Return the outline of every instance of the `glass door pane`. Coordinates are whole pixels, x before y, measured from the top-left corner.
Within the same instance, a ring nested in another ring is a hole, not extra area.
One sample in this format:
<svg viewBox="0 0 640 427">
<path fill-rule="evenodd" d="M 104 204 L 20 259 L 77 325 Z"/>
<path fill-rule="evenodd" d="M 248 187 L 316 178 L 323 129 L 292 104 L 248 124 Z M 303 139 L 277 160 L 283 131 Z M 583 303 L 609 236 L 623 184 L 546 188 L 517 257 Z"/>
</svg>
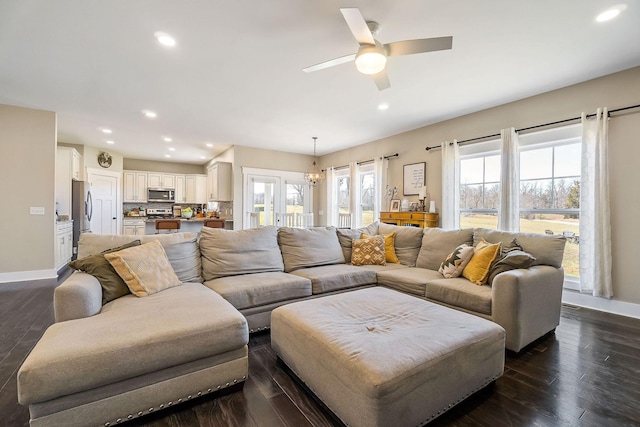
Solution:
<svg viewBox="0 0 640 427">
<path fill-rule="evenodd" d="M 248 220 L 248 227 L 264 226 L 275 225 L 275 215 L 279 201 L 279 179 L 271 177 L 264 177 L 254 176 L 250 178 L 248 201 L 250 201 L 249 205 Z"/>
</svg>

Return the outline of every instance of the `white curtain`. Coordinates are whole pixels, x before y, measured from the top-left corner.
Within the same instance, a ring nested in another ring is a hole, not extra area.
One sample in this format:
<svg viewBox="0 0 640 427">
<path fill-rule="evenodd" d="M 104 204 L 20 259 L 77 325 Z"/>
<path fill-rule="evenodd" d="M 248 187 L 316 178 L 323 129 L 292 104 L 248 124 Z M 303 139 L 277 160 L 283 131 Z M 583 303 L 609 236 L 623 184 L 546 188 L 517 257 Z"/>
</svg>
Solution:
<svg viewBox="0 0 640 427">
<path fill-rule="evenodd" d="M 501 129 L 501 151 L 500 200 L 498 230 L 517 232 L 519 231 L 519 196 L 520 192 L 519 185 L 519 159 L 518 136 L 514 128 Z"/>
<path fill-rule="evenodd" d="M 334 167 L 329 167 L 326 172 L 326 196 L 327 226 L 337 226 L 338 223 L 337 212 L 338 211 L 337 206 L 336 175 Z"/>
<path fill-rule="evenodd" d="M 380 216 L 380 211 L 383 210 L 382 203 L 383 205 L 384 197 L 385 185 L 387 181 L 388 160 L 381 157 L 374 159 L 374 164 L 375 182 L 374 186 L 375 190 L 374 217 L 374 222 L 379 220 Z"/>
<path fill-rule="evenodd" d="M 441 217 L 442 229 L 458 229 L 460 226 L 460 210 L 459 206 L 460 192 L 460 174 L 459 151 L 457 140 L 452 142 L 446 141 L 442 143 L 442 196 Z"/>
<path fill-rule="evenodd" d="M 599 108 L 594 118 L 587 118 L 584 112 L 582 116 L 582 146 L 580 196 L 580 287 L 582 292 L 587 292 L 599 297 L 611 298 L 613 294 L 611 274 L 612 268 L 610 214 L 608 172 L 608 110 Z"/>
</svg>

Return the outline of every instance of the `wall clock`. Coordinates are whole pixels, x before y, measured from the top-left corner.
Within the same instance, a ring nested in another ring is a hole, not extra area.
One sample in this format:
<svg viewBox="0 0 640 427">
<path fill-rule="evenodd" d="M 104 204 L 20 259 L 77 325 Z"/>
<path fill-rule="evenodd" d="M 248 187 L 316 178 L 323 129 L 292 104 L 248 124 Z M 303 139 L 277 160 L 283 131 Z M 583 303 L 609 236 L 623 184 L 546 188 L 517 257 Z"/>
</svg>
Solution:
<svg viewBox="0 0 640 427">
<path fill-rule="evenodd" d="M 112 158 L 110 154 L 106 152 L 103 152 L 98 155 L 98 162 L 101 167 L 105 168 L 109 168 L 112 164 Z"/>
</svg>

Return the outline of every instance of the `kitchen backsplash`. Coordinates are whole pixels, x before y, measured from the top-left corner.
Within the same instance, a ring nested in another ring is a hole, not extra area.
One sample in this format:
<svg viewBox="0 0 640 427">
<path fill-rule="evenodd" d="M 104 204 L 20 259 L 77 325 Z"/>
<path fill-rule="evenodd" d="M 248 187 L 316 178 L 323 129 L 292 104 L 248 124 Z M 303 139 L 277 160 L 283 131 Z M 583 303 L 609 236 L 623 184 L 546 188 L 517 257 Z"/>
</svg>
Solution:
<svg viewBox="0 0 640 427">
<path fill-rule="evenodd" d="M 205 209 L 208 211 L 214 211 L 218 212 L 218 217 L 226 219 L 231 219 L 233 215 L 232 211 L 233 207 L 233 202 L 210 202 L 207 207 L 207 204 L 179 204 L 182 208 L 190 207 L 195 213 L 200 209 Z M 178 204 L 162 203 L 123 203 L 123 212 L 125 216 L 133 209 L 144 209 L 144 210 L 156 208 L 172 208 Z"/>
</svg>

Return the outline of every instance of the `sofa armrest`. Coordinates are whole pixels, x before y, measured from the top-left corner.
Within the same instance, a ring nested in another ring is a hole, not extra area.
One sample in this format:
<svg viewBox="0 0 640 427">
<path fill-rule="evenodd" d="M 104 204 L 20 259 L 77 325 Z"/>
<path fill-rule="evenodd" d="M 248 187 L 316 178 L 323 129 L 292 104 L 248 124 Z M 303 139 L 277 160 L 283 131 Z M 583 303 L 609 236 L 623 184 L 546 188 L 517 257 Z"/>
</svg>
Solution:
<svg viewBox="0 0 640 427">
<path fill-rule="evenodd" d="M 518 269 L 504 272 L 496 276 L 492 285 L 492 319 L 507 331 L 506 342 L 506 348 L 513 351 L 519 351 L 525 346 L 554 329 L 559 324 L 562 292 L 564 273 L 562 269 L 550 266 L 542 265 L 531 267 L 527 269 Z"/>
<path fill-rule="evenodd" d="M 54 305 L 55 321 L 59 322 L 81 318 L 89 317 L 94 315 L 100 313 L 102 306 L 102 289 L 100 283 L 94 276 L 82 272 L 76 271 L 60 285 L 54 290 Z"/>
</svg>

